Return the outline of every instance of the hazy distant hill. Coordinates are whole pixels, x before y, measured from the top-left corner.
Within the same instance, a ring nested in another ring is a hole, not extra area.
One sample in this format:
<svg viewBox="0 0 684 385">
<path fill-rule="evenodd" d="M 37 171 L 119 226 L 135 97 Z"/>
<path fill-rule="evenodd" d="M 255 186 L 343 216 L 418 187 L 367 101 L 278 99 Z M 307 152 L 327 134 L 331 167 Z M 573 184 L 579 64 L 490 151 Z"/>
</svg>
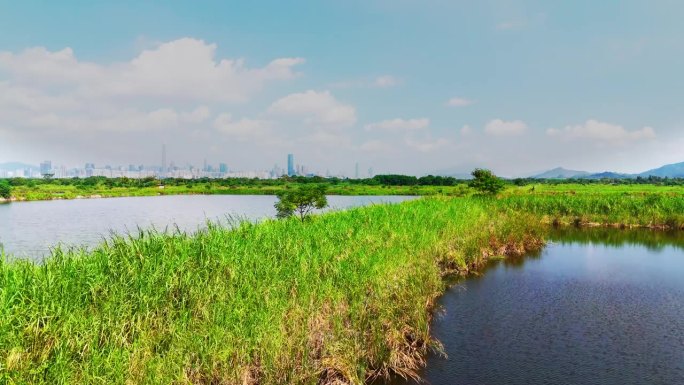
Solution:
<svg viewBox="0 0 684 385">
<path fill-rule="evenodd" d="M 531 178 L 540 179 L 561 179 L 576 178 L 585 177 L 590 175 L 590 173 L 585 171 L 579 171 L 566 169 L 561 167 L 558 167 L 553 169 L 537 175 L 536 175 Z"/>
<path fill-rule="evenodd" d="M 34 165 L 27 164 L 19 162 L 7 162 L 5 163 L 0 163 L 0 170 L 7 171 L 15 171 L 17 170 L 30 168 L 31 169 L 38 169 L 38 167 Z"/>
<path fill-rule="evenodd" d="M 684 162 L 671 164 L 637 174 L 631 174 L 619 173 L 611 171 L 606 171 L 598 173 L 590 173 L 583 171 L 568 170 L 561 167 L 556 168 L 534 176 L 531 178 L 540 179 L 564 179 L 575 178 L 598 179 L 618 179 L 635 178 L 639 176 L 644 177 L 653 176 L 675 178 L 684 178 Z"/>
<path fill-rule="evenodd" d="M 623 179 L 632 178 L 636 177 L 636 175 L 630 174 L 625 174 L 607 171 L 604 172 L 591 174 L 589 175 L 583 176 L 583 178 L 590 179 Z"/>
<path fill-rule="evenodd" d="M 472 175 L 468 172 L 463 172 L 462 169 L 441 169 L 443 170 L 438 170 L 434 172 L 434 175 L 437 175 L 447 177 L 452 177 L 457 179 L 466 180 L 472 179 Z"/>
<path fill-rule="evenodd" d="M 679 163 L 671 164 L 658 168 L 643 172 L 638 176 L 646 177 L 651 176 L 666 177 L 673 178 L 680 177 L 684 177 L 684 162 Z"/>
</svg>

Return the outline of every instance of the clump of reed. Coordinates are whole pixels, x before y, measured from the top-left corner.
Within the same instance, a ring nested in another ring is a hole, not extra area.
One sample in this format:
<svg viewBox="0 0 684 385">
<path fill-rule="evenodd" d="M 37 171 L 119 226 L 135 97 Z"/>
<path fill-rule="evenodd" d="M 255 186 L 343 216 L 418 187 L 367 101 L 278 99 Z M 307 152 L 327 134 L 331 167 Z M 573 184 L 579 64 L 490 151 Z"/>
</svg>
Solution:
<svg viewBox="0 0 684 385">
<path fill-rule="evenodd" d="M 502 210 L 501 201 L 472 198 L 463 199 L 427 198 L 395 205 L 381 205 L 319 215 L 306 222 L 295 220 L 235 223 L 231 226 L 212 225 L 196 234 L 143 231 L 131 236 L 113 238 L 91 251 L 58 249 L 41 264 L 3 258 L 0 264 L 0 383 L 35 384 L 356 384 L 393 373 L 414 378 L 428 349 L 439 347 L 430 337 L 430 315 L 436 299 L 443 291 L 445 272 L 466 273 L 496 254 L 518 254 L 540 246 L 542 230 L 537 219 L 521 211 Z"/>
<path fill-rule="evenodd" d="M 539 217 L 547 224 L 585 226 L 636 227 L 643 227 L 663 229 L 684 229 L 684 198 L 680 195 L 659 193 L 633 194 L 601 194 L 598 188 L 595 194 L 569 195 L 512 195 L 499 200 L 499 205 L 509 210 L 529 213 Z"/>
</svg>

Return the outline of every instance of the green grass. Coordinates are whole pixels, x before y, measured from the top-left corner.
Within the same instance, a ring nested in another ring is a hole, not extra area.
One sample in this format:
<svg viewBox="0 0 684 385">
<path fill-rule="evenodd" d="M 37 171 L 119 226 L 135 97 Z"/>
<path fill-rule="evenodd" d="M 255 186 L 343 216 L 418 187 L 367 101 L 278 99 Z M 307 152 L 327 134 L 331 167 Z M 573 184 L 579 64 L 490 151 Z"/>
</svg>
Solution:
<svg viewBox="0 0 684 385">
<path fill-rule="evenodd" d="M 548 229 L 542 223 L 624 223 L 648 225 L 681 224 L 684 208 L 680 198 L 668 195 L 564 194 L 508 195 L 500 199 L 430 197 L 394 205 L 379 205 L 320 215 L 304 223 L 294 220 L 243 223 L 228 227 L 214 225 L 194 235 L 145 232 L 127 238 L 117 237 L 91 251 L 56 251 L 41 264 L 8 259 L 0 264 L 0 384 L 303 384 L 362 383 L 373 377 L 395 373 L 414 376 L 429 348 L 439 348 L 430 336 L 431 309 L 445 287 L 443 276 L 448 273 L 466 273 L 494 256 L 517 254 L 540 247 Z"/>
<path fill-rule="evenodd" d="M 18 186 L 13 188 L 12 195 L 16 200 L 27 201 L 100 197 L 154 196 L 161 195 L 275 195 L 281 190 L 297 187 L 297 183 L 286 183 L 263 186 L 256 185 L 252 186 L 248 185 L 224 186 L 212 183 L 201 183 L 197 182 L 190 185 L 167 186 L 162 189 L 155 187 L 109 187 L 105 185 L 86 186 L 51 184 L 41 184 L 34 186 Z M 403 195 L 426 196 L 434 195 L 463 196 L 471 194 L 471 190 L 464 184 L 453 186 L 392 186 L 349 184 L 328 184 L 327 193 L 331 195 Z"/>
<path fill-rule="evenodd" d="M 547 183 L 540 183 L 521 187 L 511 186 L 507 189 L 507 194 L 514 195 L 528 195 L 531 191 L 538 195 L 591 195 L 595 196 L 600 195 L 637 195 L 652 194 L 682 196 L 684 195 L 684 186 L 663 186 L 651 184 L 616 184 L 618 185 L 597 183 L 593 184 L 581 184 L 561 183 L 557 184 Z"/>
<path fill-rule="evenodd" d="M 569 195 L 565 194 L 541 195 L 537 194 L 517 195 L 511 195 L 501 199 L 501 204 L 513 210 L 532 213 L 542 218 L 543 222 L 561 224 L 590 225 L 607 225 L 621 227 L 665 227 L 673 229 L 679 229 L 684 228 L 684 197 L 667 192 L 630 194 L 626 193 L 602 193 L 600 188 L 590 194 Z"/>
<path fill-rule="evenodd" d="M 101 183 L 92 185 L 62 184 L 42 181 L 38 184 L 13 187 L 12 194 L 16 200 L 32 201 L 39 200 L 88 198 L 93 197 L 115 197 L 173 195 L 274 195 L 283 190 L 299 186 L 298 182 L 268 181 L 259 181 L 264 184 L 247 184 L 223 185 L 221 181 L 210 182 L 192 181 L 186 185 L 168 185 L 161 189 L 157 186 L 149 187 L 110 187 Z M 648 195 L 652 194 L 684 197 L 684 186 L 660 186 L 648 184 L 617 185 L 605 184 L 562 184 L 541 183 L 536 185 L 518 186 L 508 185 L 503 195 L 512 196 L 545 195 L 552 196 L 581 195 L 599 196 L 614 195 Z M 471 196 L 474 192 L 467 184 L 463 183 L 452 186 L 429 186 L 425 185 L 405 186 L 393 186 L 362 184 L 341 182 L 339 183 L 326 183 L 327 191 L 329 195 L 375 195 L 451 196 L 462 197 Z"/>
<path fill-rule="evenodd" d="M 0 382 L 23 384 L 88 383 L 186 383 L 190 384 L 239 383 L 251 377 L 260 384 L 292 383 L 315 384 L 323 378 L 342 378 L 357 384 L 374 375 L 384 375 L 392 371 L 413 375 L 429 345 L 430 308 L 444 288 L 442 274 L 448 269 L 464 271 L 483 262 L 489 253 L 523 250 L 525 245 L 538 246 L 538 227 L 526 228 L 524 215 L 492 215 L 492 203 L 475 200 L 428 199 L 396 205 L 381 205 L 322 215 L 304 223 L 295 220 L 270 221 L 256 225 L 244 223 L 232 228 L 213 226 L 195 235 L 143 232 L 131 238 L 115 238 L 91 252 L 64 253 L 58 250 L 41 265 L 20 261 L 2 263 L 0 272 Z"/>
</svg>

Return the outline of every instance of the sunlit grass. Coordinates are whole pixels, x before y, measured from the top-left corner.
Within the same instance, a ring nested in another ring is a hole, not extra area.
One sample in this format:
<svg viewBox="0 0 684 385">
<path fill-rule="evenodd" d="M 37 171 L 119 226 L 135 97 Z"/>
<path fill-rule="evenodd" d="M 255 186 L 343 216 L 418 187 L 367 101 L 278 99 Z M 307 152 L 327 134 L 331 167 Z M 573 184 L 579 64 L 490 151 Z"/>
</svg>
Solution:
<svg viewBox="0 0 684 385">
<path fill-rule="evenodd" d="M 586 225 L 596 224 L 619 226 L 664 227 L 675 229 L 684 227 L 684 196 L 671 194 L 670 192 L 629 194 L 601 193 L 601 189 L 596 189 L 593 194 L 561 195 L 522 194 L 509 196 L 501 200 L 502 205 L 516 211 L 527 212 L 541 216 L 544 221 L 551 223 Z"/>
<path fill-rule="evenodd" d="M 15 199 L 29 201 L 59 199 L 69 199 L 99 197 L 152 196 L 163 195 L 275 195 L 284 189 L 296 187 L 296 184 L 285 184 L 262 186 L 241 185 L 235 186 L 224 186 L 212 183 L 195 183 L 189 186 L 183 185 L 166 186 L 162 189 L 158 187 L 110 187 L 103 185 L 83 186 L 52 184 L 42 184 L 34 186 L 18 186 L 13 188 L 12 194 Z M 331 195 L 370 195 L 374 196 L 385 195 L 404 195 L 427 196 L 433 195 L 464 196 L 469 195 L 473 192 L 464 184 L 453 186 L 384 186 L 380 185 L 331 184 L 327 185 L 327 193 Z"/>
<path fill-rule="evenodd" d="M 112 239 L 92 251 L 56 251 L 41 264 L 9 259 L 0 262 L 0 383 L 35 384 L 278 384 L 361 383 L 372 377 L 396 373 L 413 376 L 431 343 L 429 327 L 434 300 L 444 291 L 444 273 L 465 273 L 496 255 L 517 254 L 539 247 L 546 231 L 541 223 L 574 224 L 596 223 L 655 226 L 684 224 L 684 201 L 668 194 L 652 195 L 513 194 L 500 199 L 468 198 L 426 198 L 394 205 L 380 205 L 318 215 L 303 223 L 295 220 L 235 223 L 231 226 L 212 225 L 196 234 L 147 232 Z"/>
<path fill-rule="evenodd" d="M 521 245 L 539 229 L 524 229 L 525 218 L 493 215 L 491 204 L 475 200 L 426 199 L 395 205 L 380 205 L 318 216 L 304 223 L 294 220 L 236 224 L 235 228 L 212 226 L 194 235 L 142 232 L 132 237 L 113 239 L 89 253 L 55 251 L 41 266 L 25 261 L 3 262 L 0 269 L 0 379 L 17 383 L 261 383 L 317 383 L 323 378 L 342 378 L 355 383 L 394 370 L 411 376 L 429 345 L 429 308 L 443 289 L 442 274 L 447 268 L 463 271 L 483 261 L 487 253 L 500 251 L 504 243 Z"/>
</svg>

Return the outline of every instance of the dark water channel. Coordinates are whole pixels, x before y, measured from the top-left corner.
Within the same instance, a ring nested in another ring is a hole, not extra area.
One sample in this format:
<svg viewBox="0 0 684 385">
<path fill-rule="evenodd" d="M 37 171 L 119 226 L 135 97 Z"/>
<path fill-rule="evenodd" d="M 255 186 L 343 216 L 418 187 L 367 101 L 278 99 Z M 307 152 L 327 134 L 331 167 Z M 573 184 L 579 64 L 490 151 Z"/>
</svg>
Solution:
<svg viewBox="0 0 684 385">
<path fill-rule="evenodd" d="M 448 358 L 431 355 L 422 376 L 430 384 L 496 385 L 539 384 L 684 384 L 684 233 L 596 229 L 558 231 L 552 234 L 549 246 L 540 253 L 515 260 L 491 263 L 479 276 L 465 279 L 453 286 L 441 299 L 442 310 L 433 321 L 433 333 L 444 345 Z"/>
</svg>

